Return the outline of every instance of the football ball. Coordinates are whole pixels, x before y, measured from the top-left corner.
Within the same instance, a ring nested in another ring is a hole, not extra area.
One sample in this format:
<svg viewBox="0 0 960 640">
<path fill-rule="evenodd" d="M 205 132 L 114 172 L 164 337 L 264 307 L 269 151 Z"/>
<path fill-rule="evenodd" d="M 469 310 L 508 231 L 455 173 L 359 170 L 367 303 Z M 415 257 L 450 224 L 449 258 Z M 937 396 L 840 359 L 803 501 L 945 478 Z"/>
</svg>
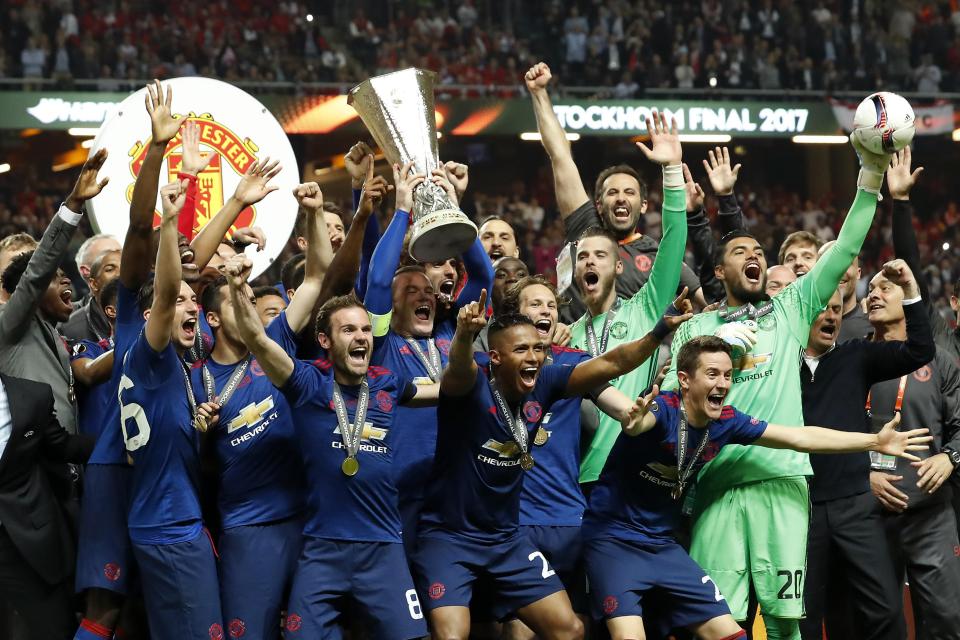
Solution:
<svg viewBox="0 0 960 640">
<path fill-rule="evenodd" d="M 877 92 L 864 99 L 857 107 L 854 118 L 854 129 L 853 133 L 866 150 L 878 154 L 889 154 L 902 149 L 910 143 L 915 133 L 915 117 L 914 112 L 908 101 L 900 95 L 888 92 Z"/>
</svg>

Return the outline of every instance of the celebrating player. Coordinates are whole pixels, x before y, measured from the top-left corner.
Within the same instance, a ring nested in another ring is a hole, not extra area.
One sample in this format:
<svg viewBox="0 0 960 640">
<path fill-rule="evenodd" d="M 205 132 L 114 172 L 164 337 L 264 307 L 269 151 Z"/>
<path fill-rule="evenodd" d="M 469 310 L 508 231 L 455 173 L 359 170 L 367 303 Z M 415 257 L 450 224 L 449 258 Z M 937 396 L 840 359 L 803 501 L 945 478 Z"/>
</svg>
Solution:
<svg viewBox="0 0 960 640">
<path fill-rule="evenodd" d="M 907 452 L 924 450 L 931 438 L 924 429 L 898 433 L 899 415 L 885 425 L 880 434 L 850 433 L 816 427 L 794 428 L 767 423 L 723 404 L 732 385 L 732 348 L 715 336 L 701 336 L 688 340 L 677 354 L 676 368 L 680 391 L 657 394 L 657 388 L 636 404 L 609 457 L 606 468 L 590 495 L 590 506 L 584 521 L 585 554 L 595 616 L 605 618 L 612 640 L 645 638 L 642 618 L 645 596 L 654 588 L 666 593 L 658 617 L 668 623 L 667 628 L 686 627 L 705 640 L 729 640 L 747 637 L 734 620 L 719 588 L 677 543 L 673 536 L 681 518 L 681 501 L 687 482 L 727 444 L 756 444 L 767 447 L 822 453 L 878 451 L 916 461 L 917 457 Z M 800 576 L 791 576 L 791 596 L 801 598 Z"/>
</svg>

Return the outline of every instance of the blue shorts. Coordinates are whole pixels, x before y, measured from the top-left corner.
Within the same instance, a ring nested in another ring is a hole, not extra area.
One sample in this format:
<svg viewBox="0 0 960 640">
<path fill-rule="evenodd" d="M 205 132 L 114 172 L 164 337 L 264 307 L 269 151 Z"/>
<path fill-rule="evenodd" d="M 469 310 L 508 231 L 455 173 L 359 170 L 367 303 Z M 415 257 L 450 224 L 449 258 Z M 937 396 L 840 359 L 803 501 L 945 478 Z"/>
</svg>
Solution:
<svg viewBox="0 0 960 640">
<path fill-rule="evenodd" d="M 657 618 L 669 628 L 683 627 L 704 622 L 719 616 L 731 614 L 725 600 L 714 583 L 678 543 L 655 545 L 624 540 L 602 538 L 584 541 L 584 554 L 590 586 L 592 614 L 599 620 L 627 616 L 643 616 L 643 600 L 653 591 L 665 597 L 656 599 L 664 608 L 657 607 Z"/>
<path fill-rule="evenodd" d="M 238 526 L 224 530 L 219 540 L 220 566 L 220 592 L 224 619 L 229 638 L 249 637 L 267 640 L 279 638 L 280 615 L 290 590 L 302 546 L 303 520 L 299 516 L 271 523 Z"/>
<path fill-rule="evenodd" d="M 151 640 L 221 640 L 224 636 L 215 552 L 208 533 L 204 530 L 195 538 L 185 542 L 163 545 L 133 544 L 134 555 L 139 567 L 147 614 Z"/>
<path fill-rule="evenodd" d="M 367 618 L 371 637 L 384 640 L 409 640 L 427 635 L 426 623 L 410 574 L 402 543 L 360 542 L 329 540 L 306 536 L 298 563 L 287 610 L 285 639 L 341 638 L 337 619 L 351 600 L 357 605 L 355 609 Z"/>
<path fill-rule="evenodd" d="M 130 575 L 134 568 L 133 552 L 127 526 L 127 515 L 129 504 L 131 467 L 122 465 L 87 464 L 84 475 L 83 496 L 80 507 L 79 530 L 75 586 L 78 593 L 90 588 L 100 588 L 124 595 L 128 593 Z"/>
<path fill-rule="evenodd" d="M 489 579 L 492 599 L 491 612 L 498 619 L 504 619 L 509 614 L 552 594 L 563 590 L 563 585 L 543 554 L 535 548 L 527 536 L 519 533 L 507 541 L 493 544 L 478 542 L 464 538 L 456 540 L 431 535 L 421 536 L 413 561 L 419 592 L 424 595 L 424 604 L 427 610 L 448 606 L 469 606 L 475 581 Z"/>
<path fill-rule="evenodd" d="M 536 549 L 542 552 L 558 575 L 568 594 L 574 611 L 580 613 L 587 613 L 589 605 L 586 594 L 586 576 L 583 561 L 581 528 L 577 526 L 526 525 L 520 527 L 521 532 L 527 535 Z"/>
</svg>

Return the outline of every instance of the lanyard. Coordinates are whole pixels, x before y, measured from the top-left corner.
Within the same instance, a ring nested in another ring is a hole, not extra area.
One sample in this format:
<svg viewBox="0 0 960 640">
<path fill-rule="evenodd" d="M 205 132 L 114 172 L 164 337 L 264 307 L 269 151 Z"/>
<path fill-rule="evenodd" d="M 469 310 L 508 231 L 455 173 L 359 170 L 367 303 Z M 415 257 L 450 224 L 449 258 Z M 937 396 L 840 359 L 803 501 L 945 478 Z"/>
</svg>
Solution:
<svg viewBox="0 0 960 640">
<path fill-rule="evenodd" d="M 425 354 L 423 350 L 415 339 L 407 337 L 406 341 L 427 370 L 429 376 L 433 382 L 439 382 L 442 371 L 442 366 L 439 351 L 436 346 L 433 338 L 428 338 L 428 353 Z"/>
<path fill-rule="evenodd" d="M 533 458 L 529 451 L 529 433 L 525 424 L 522 411 L 523 403 L 519 405 L 515 419 L 511 414 L 507 403 L 498 389 L 492 375 L 490 381 L 491 390 L 502 418 L 508 425 L 521 453 L 520 460 L 520 466 L 525 471 L 532 469 L 534 462 Z"/>
<path fill-rule="evenodd" d="M 361 384 L 353 424 L 349 422 L 346 406 L 338 383 L 334 379 L 333 386 L 333 394 L 334 406 L 341 434 L 341 438 L 348 456 L 341 466 L 343 473 L 349 476 L 355 475 L 359 469 L 359 465 L 356 459 L 361 439 L 362 431 L 367 411 L 369 396 L 369 386 L 365 377 Z"/>
<path fill-rule="evenodd" d="M 709 440 L 709 428 L 705 428 L 703 436 L 694 454 L 684 469 L 684 463 L 686 456 L 687 441 L 689 435 L 685 409 L 681 405 L 678 433 L 677 456 L 677 466 L 678 474 L 677 483 L 672 492 L 673 499 L 678 500 L 682 495 L 685 488 L 686 484 L 703 452 Z"/>
<path fill-rule="evenodd" d="M 589 317 L 589 312 L 585 313 L 583 317 L 585 324 L 585 329 L 588 351 L 594 357 L 606 352 L 609 332 L 617 312 L 621 304 L 621 299 L 617 298 L 613 306 L 607 313 L 599 342 L 599 344 L 593 326 L 592 318 Z"/>
<path fill-rule="evenodd" d="M 238 363 L 219 396 L 217 395 L 214 377 L 206 366 L 206 364 L 202 365 L 202 376 L 207 400 L 210 401 L 215 398 L 222 409 L 227 403 L 243 378 L 252 359 L 252 355 L 248 355 L 245 359 Z"/>
<path fill-rule="evenodd" d="M 908 375 L 905 375 L 900 378 L 898 390 L 894 407 L 894 411 L 897 412 L 901 411 L 907 379 Z M 869 417 L 872 417 L 872 388 L 868 393 L 865 408 Z"/>
<path fill-rule="evenodd" d="M 205 417 L 198 413 L 197 403 L 189 376 L 187 364 L 178 355 L 178 360 L 185 385 L 193 423 L 195 429 L 202 432 L 207 431 L 207 422 Z"/>
<path fill-rule="evenodd" d="M 730 312 L 725 299 L 721 304 L 718 310 L 718 316 L 725 322 L 732 322 L 741 320 L 747 318 L 751 320 L 755 320 L 769 314 L 773 311 L 773 304 L 772 300 L 766 301 L 756 308 L 752 303 L 748 303 L 734 311 Z"/>
</svg>

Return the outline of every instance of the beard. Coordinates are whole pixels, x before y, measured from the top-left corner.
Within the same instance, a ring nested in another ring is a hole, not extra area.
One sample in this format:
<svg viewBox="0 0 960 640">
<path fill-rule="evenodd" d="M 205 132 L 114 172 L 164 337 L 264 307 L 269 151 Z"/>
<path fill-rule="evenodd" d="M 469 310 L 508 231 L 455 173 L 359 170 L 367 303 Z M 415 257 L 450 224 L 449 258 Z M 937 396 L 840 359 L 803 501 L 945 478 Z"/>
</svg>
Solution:
<svg viewBox="0 0 960 640">
<path fill-rule="evenodd" d="M 742 303 L 749 303 L 754 304 L 768 300 L 769 296 L 766 293 L 766 278 L 764 277 L 761 281 L 759 290 L 754 291 L 746 288 L 738 281 L 728 283 L 728 295 L 732 295 Z"/>
<path fill-rule="evenodd" d="M 635 231 L 639 221 L 640 213 L 635 210 L 631 210 L 627 220 L 619 220 L 614 214 L 612 208 L 604 207 L 601 213 L 601 218 L 606 229 L 620 239 L 625 238 Z"/>
</svg>

